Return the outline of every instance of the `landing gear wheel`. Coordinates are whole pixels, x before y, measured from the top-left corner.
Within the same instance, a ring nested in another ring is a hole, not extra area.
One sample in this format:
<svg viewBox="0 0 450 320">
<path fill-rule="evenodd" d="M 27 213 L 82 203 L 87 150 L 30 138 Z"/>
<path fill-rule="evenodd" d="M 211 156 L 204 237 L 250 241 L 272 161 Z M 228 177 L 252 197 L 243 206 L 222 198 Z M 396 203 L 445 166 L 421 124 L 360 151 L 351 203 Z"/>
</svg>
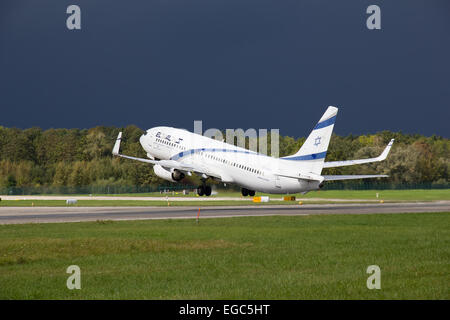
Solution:
<svg viewBox="0 0 450 320">
<path fill-rule="evenodd" d="M 242 188 L 241 191 L 243 197 L 244 195 L 244 197 L 249 195 L 249 190 L 245 189 L 247 188 Z"/>
<path fill-rule="evenodd" d="M 210 196 L 212 191 L 211 187 L 209 186 L 204 186 L 204 193 L 206 196 Z"/>
<path fill-rule="evenodd" d="M 248 190 L 248 195 L 253 197 L 254 195 L 255 197 L 255 191 L 253 190 Z"/>
<path fill-rule="evenodd" d="M 205 190 L 203 186 L 199 186 L 197 189 L 197 193 L 199 196 L 203 196 L 205 194 Z"/>
</svg>

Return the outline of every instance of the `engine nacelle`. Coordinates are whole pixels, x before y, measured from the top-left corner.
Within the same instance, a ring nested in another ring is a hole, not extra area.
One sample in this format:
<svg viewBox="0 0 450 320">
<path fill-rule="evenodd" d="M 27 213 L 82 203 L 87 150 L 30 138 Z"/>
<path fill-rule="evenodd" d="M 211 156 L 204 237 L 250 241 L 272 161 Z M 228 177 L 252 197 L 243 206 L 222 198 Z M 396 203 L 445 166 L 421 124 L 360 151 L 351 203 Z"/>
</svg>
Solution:
<svg viewBox="0 0 450 320">
<path fill-rule="evenodd" d="M 185 174 L 184 173 L 180 171 L 175 169 L 175 170 L 172 171 L 171 176 L 173 180 L 177 181 L 177 182 L 182 180 L 185 176 Z"/>
<path fill-rule="evenodd" d="M 167 180 L 171 182 L 176 182 L 172 177 L 172 172 L 163 168 L 162 166 L 158 165 L 154 165 L 153 168 L 155 174 L 159 177 L 165 180 Z"/>
<path fill-rule="evenodd" d="M 163 168 L 162 166 L 158 165 L 154 165 L 153 170 L 154 168 L 154 173 L 159 177 L 163 179 L 167 180 L 171 182 L 178 182 L 182 180 L 185 176 L 186 175 L 182 172 L 175 169 L 176 170 L 170 170 L 170 171 Z"/>
</svg>

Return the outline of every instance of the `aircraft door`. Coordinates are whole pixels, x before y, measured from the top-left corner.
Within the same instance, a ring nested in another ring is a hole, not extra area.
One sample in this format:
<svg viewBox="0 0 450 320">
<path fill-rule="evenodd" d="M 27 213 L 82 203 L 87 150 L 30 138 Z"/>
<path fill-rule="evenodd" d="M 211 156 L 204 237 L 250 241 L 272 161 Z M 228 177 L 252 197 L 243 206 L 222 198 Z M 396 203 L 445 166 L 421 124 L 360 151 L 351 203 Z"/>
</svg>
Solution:
<svg viewBox="0 0 450 320">
<path fill-rule="evenodd" d="M 275 176 L 275 185 L 277 188 L 281 188 L 280 178 L 279 176 Z"/>
</svg>

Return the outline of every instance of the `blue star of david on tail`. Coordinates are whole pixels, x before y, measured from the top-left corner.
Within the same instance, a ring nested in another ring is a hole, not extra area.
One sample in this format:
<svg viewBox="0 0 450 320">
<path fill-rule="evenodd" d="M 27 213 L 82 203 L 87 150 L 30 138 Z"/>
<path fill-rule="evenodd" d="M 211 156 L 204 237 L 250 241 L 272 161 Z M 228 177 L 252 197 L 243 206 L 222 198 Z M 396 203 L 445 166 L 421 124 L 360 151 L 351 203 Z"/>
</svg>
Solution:
<svg viewBox="0 0 450 320">
<path fill-rule="evenodd" d="M 314 146 L 315 145 L 316 146 L 320 145 L 321 141 L 321 137 L 319 137 L 315 138 Z"/>
</svg>

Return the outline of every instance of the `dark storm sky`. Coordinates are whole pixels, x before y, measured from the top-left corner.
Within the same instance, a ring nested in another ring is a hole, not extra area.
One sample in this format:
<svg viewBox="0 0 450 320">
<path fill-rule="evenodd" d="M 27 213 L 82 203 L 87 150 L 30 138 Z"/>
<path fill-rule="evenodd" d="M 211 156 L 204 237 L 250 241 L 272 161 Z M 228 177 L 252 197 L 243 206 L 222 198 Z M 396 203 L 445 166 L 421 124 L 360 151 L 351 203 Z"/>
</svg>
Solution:
<svg viewBox="0 0 450 320">
<path fill-rule="evenodd" d="M 386 130 L 449 136 L 450 100 L 450 1 L 417 0 L 377 1 L 349 0 L 271 0 L 132 0 L 1 0 L 0 8 L 0 125 L 25 128 L 33 126 L 49 127 L 86 128 L 98 125 L 124 126 L 134 124 L 142 128 L 165 125 L 193 130 L 193 120 L 203 120 L 203 128 L 280 128 L 281 135 L 306 136 L 329 104 L 340 108 L 335 130 L 338 134 L 363 134 Z M 71 4 L 79 4 L 82 14 L 82 30 L 71 31 L 66 28 L 66 8 Z M 375 3 L 381 7 L 381 30 L 367 30 L 366 25 L 366 7 Z"/>
</svg>

